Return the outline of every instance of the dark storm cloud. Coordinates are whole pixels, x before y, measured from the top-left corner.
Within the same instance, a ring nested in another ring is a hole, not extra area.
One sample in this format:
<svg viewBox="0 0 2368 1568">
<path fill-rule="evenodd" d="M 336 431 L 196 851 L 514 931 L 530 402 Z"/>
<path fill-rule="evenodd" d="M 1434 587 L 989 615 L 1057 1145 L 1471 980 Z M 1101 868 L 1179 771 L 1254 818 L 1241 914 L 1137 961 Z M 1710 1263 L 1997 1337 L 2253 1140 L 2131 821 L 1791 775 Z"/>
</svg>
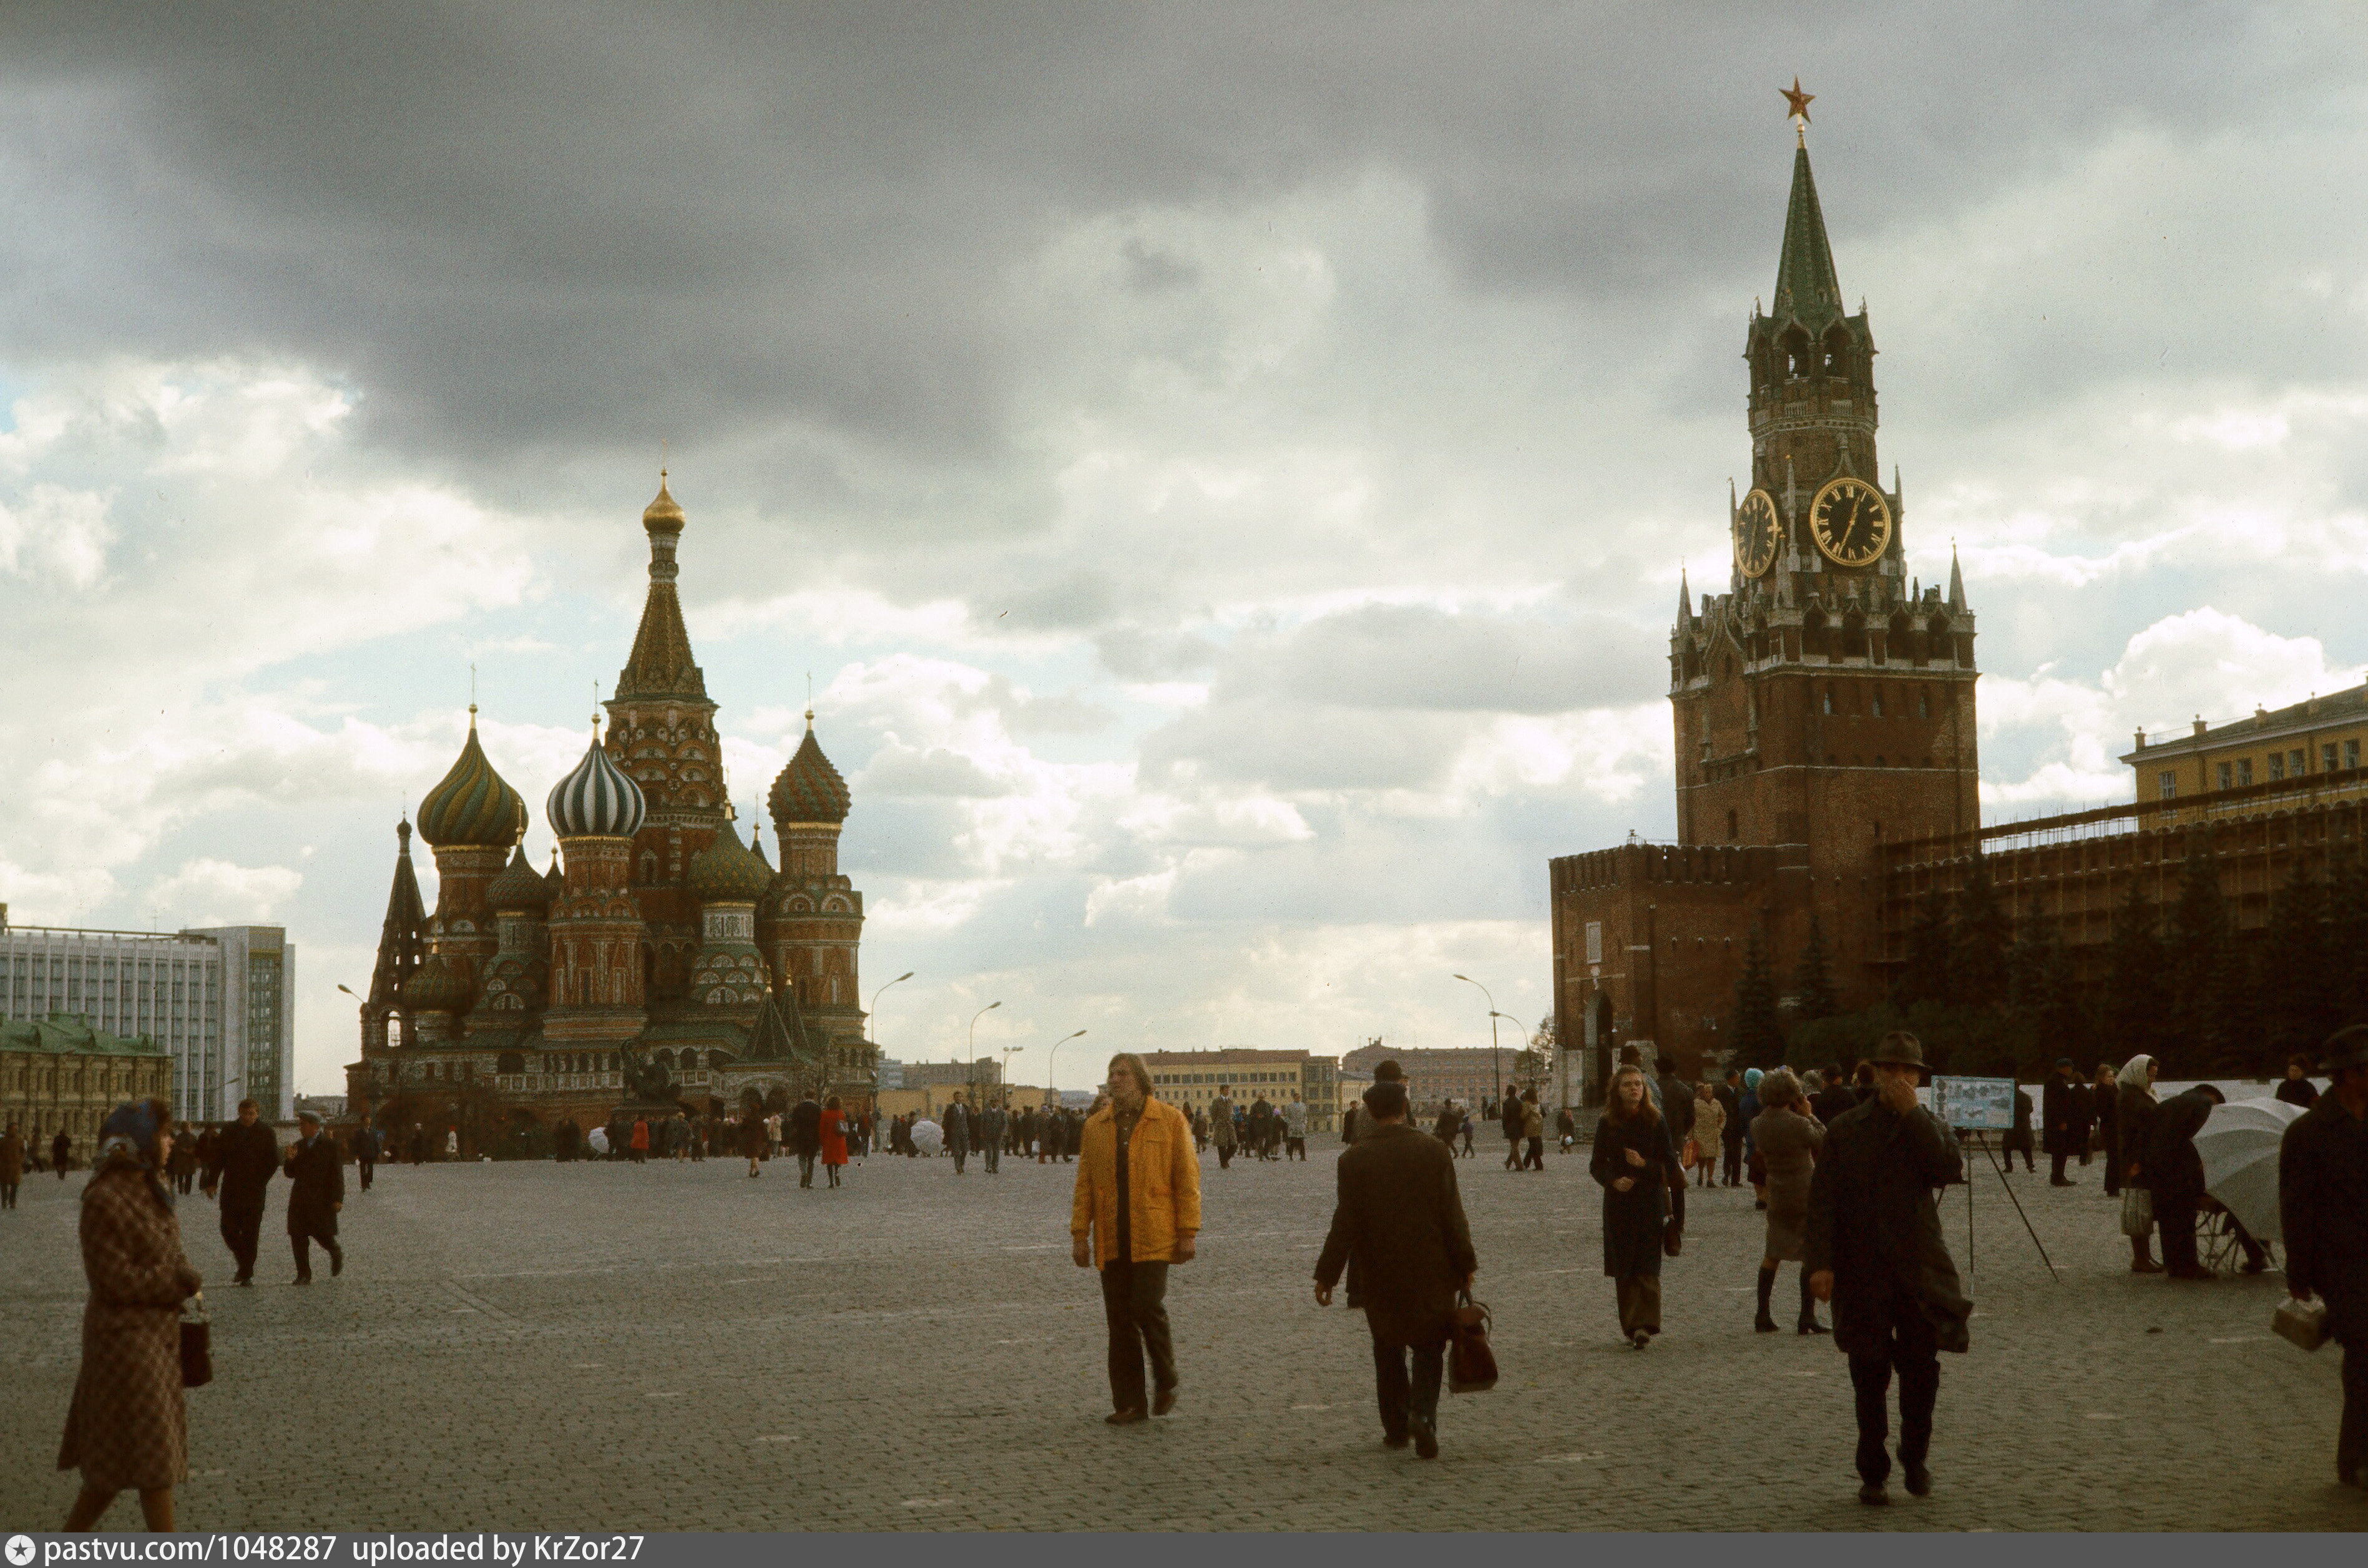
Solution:
<svg viewBox="0 0 2368 1568">
<path fill-rule="evenodd" d="M 2159 6 L 1760 8 L 1743 28 L 1726 8 L 1382 6 L 957 7 L 823 6 L 24 7 L 7 13 L 0 184 L 17 219 L 0 245 L 0 353 L 20 363 L 105 354 L 285 353 L 355 379 L 379 438 L 522 489 L 549 484 L 572 462 L 670 436 L 736 449 L 752 472 L 825 492 L 836 482 L 815 443 L 848 437 L 933 462 L 999 467 L 1014 386 L 1035 353 L 997 306 L 1006 271 L 1064 222 L 1161 203 L 1238 203 L 1384 167 L 1427 191 L 1436 243 L 1476 289 L 1671 296 L 1766 269 L 1774 239 L 1762 173 L 1733 154 L 1781 111 L 1772 87 L 1798 69 L 1823 98 L 1819 135 L 1893 221 L 1945 207 L 2022 165 L 2130 119 L 2192 127 L 2336 78 L 2354 64 L 2346 47 L 2290 51 L 2310 14 Z M 1191 266 L 1138 243 L 1118 274 L 1138 290 L 1190 287 Z"/>
</svg>

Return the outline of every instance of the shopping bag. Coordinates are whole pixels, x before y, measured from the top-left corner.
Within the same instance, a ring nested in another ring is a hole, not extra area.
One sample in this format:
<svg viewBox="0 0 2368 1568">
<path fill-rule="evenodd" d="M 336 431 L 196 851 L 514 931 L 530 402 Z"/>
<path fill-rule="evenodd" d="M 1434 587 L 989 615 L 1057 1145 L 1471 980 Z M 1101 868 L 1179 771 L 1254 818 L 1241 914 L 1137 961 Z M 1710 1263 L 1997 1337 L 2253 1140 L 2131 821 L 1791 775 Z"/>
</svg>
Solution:
<svg viewBox="0 0 2368 1568">
<path fill-rule="evenodd" d="M 1467 1292 L 1458 1292 L 1457 1304 L 1451 1312 L 1448 1379 L 1450 1392 L 1456 1393 L 1488 1391 L 1496 1385 L 1499 1374 L 1488 1338 L 1491 1315 L 1485 1304 L 1475 1302 Z"/>
<path fill-rule="evenodd" d="M 2272 1313 L 2272 1331 L 2305 1351 L 2316 1351 L 2327 1341 L 2328 1306 L 2322 1298 L 2305 1303 L 2289 1297 Z"/>
<path fill-rule="evenodd" d="M 1681 1164 L 1684 1168 L 1691 1171 L 1698 1165 L 1701 1157 L 1701 1148 L 1697 1140 L 1689 1137 L 1684 1143 L 1681 1153 Z"/>
<path fill-rule="evenodd" d="M 2153 1228 L 2154 1215 L 2150 1191 L 2144 1187 L 2127 1187 L 2123 1193 L 2122 1230 L 2126 1236 L 2140 1238 L 2149 1235 Z"/>
<path fill-rule="evenodd" d="M 211 1359 L 210 1318 L 203 1302 L 202 1292 L 199 1292 L 185 1303 L 180 1324 L 180 1366 L 184 1388 L 204 1387 L 212 1381 L 213 1371 Z"/>
</svg>

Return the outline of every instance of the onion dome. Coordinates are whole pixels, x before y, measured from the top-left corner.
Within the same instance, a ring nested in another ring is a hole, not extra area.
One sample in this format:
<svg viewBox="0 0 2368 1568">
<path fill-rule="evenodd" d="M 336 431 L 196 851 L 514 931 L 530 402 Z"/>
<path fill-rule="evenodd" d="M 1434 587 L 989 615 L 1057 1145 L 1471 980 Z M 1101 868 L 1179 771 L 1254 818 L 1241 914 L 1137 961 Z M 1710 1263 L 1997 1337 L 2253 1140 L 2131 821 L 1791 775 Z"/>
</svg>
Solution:
<svg viewBox="0 0 2368 1568">
<path fill-rule="evenodd" d="M 662 470 L 660 489 L 645 509 L 643 519 L 645 528 L 653 532 L 666 530 L 679 532 L 685 526 L 687 514 L 672 495 L 666 483 L 666 473 Z"/>
<path fill-rule="evenodd" d="M 468 735 L 460 756 L 444 777 L 420 802 L 417 824 L 420 835 L 431 846 L 512 847 L 520 841 L 528 825 L 524 801 L 493 768 L 481 748 L 476 727 L 476 708 L 471 705 Z"/>
<path fill-rule="evenodd" d="M 800 748 L 773 783 L 768 799 L 775 824 L 842 823 L 848 813 L 852 798 L 841 775 L 822 752 L 813 732 L 813 710 L 806 710 L 807 731 Z"/>
<path fill-rule="evenodd" d="M 610 760 L 596 733 L 583 761 L 552 790 L 547 801 L 546 815 L 556 835 L 563 839 L 591 836 L 631 837 L 641 829 L 647 810 L 642 790 Z"/>
<path fill-rule="evenodd" d="M 742 846 L 732 824 L 726 821 L 712 844 L 694 857 L 688 867 L 688 883 L 701 903 L 754 903 L 768 891 L 774 873 L 761 859 Z"/>
<path fill-rule="evenodd" d="M 497 914 L 528 914 L 540 916 L 546 911 L 554 893 L 541 873 L 534 872 L 519 846 L 507 868 L 489 883 L 486 895 L 491 908 Z"/>
<path fill-rule="evenodd" d="M 459 1013 L 466 1009 L 469 1000 L 467 990 L 441 954 L 430 956 L 403 986 L 403 1002 L 414 1011 Z"/>
</svg>

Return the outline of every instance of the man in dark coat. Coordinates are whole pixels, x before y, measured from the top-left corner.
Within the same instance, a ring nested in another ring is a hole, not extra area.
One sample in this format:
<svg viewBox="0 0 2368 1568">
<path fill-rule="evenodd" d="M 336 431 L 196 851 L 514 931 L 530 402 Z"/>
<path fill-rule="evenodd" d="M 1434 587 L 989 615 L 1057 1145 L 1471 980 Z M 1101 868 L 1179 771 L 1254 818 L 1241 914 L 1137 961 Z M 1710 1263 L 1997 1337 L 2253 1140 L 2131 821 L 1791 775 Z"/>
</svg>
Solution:
<svg viewBox="0 0 2368 1568">
<path fill-rule="evenodd" d="M 365 1192 L 370 1188 L 378 1158 L 379 1136 L 377 1129 L 365 1119 L 356 1128 L 352 1136 L 351 1146 L 355 1156 L 359 1187 Z"/>
<path fill-rule="evenodd" d="M 1008 1129 L 1008 1113 L 998 1102 L 989 1100 L 978 1114 L 976 1126 L 985 1174 L 999 1174 L 1000 1156 L 1004 1149 Z"/>
<path fill-rule="evenodd" d="M 1827 1125 L 1861 1102 L 1859 1098 L 1848 1086 L 1842 1070 L 1838 1063 L 1824 1069 L 1822 1075 L 1823 1087 L 1811 1097 L 1811 1107 L 1816 1119 Z"/>
<path fill-rule="evenodd" d="M 1664 1056 L 1659 1064 L 1660 1070 L 1656 1084 L 1658 1105 L 1668 1126 L 1672 1143 L 1680 1150 L 1693 1131 L 1693 1092 L 1676 1075 L 1674 1061 Z"/>
<path fill-rule="evenodd" d="M 1832 1122 L 1811 1182 L 1805 1260 L 1814 1296 L 1832 1301 L 1835 1346 L 1849 1356 L 1859 1431 L 1856 1460 L 1862 1504 L 1887 1504 L 1887 1395 L 1895 1370 L 1900 1382 L 1899 1460 L 1911 1494 L 1929 1495 L 1931 1481 L 1927 1463 L 1940 1374 L 1937 1351 L 1965 1352 L 1970 1308 L 1943 1238 L 1933 1191 L 1964 1178 L 1956 1140 L 1915 1097 L 1923 1069 L 1919 1040 L 1896 1030 L 1880 1041 L 1873 1059 L 1877 1095 Z"/>
<path fill-rule="evenodd" d="M 1730 1069 L 1713 1093 L 1725 1112 L 1723 1126 L 1723 1148 L 1724 1185 L 1731 1187 L 1740 1186 L 1742 1174 L 1742 1152 L 1745 1131 L 1742 1122 L 1742 1076 L 1739 1069 Z"/>
<path fill-rule="evenodd" d="M 1326 1306 L 1346 1266 L 1354 1258 L 1373 1351 L 1378 1403 L 1387 1446 L 1402 1449 L 1411 1437 L 1421 1459 L 1438 1457 L 1436 1424 L 1445 1344 L 1457 1292 L 1469 1289 L 1477 1263 L 1455 1178 L 1453 1155 L 1442 1142 L 1408 1127 L 1406 1090 L 1397 1082 L 1378 1082 L 1365 1096 L 1372 1130 L 1338 1158 L 1337 1207 L 1315 1273 L 1315 1300 Z"/>
<path fill-rule="evenodd" d="M 973 1131 L 971 1112 L 963 1101 L 962 1090 L 953 1091 L 951 1103 L 940 1113 L 939 1121 L 946 1150 L 952 1157 L 958 1176 L 964 1174 L 966 1158 L 971 1146 Z"/>
<path fill-rule="evenodd" d="M 319 1117 L 308 1111 L 299 1115 L 300 1136 L 287 1149 L 284 1168 L 291 1186 L 286 1221 L 297 1271 L 294 1285 L 311 1284 L 310 1241 L 319 1240 L 328 1254 L 333 1277 L 342 1272 L 343 1252 L 337 1241 L 337 1218 L 345 1193 L 342 1165 L 334 1140 L 324 1136 Z"/>
<path fill-rule="evenodd" d="M 812 1187 L 815 1160 L 820 1149 L 821 1106 L 808 1094 L 793 1106 L 789 1116 L 787 1140 L 797 1157 L 802 1187 Z"/>
<path fill-rule="evenodd" d="M 237 1122 L 222 1129 L 214 1144 L 214 1158 L 200 1185 L 210 1198 L 218 1194 L 221 1233 L 238 1265 L 233 1284 L 252 1284 L 268 1183 L 279 1168 L 279 1150 L 272 1130 L 259 1120 L 259 1108 L 252 1098 L 240 1101 Z"/>
<path fill-rule="evenodd" d="M 2012 1090 L 2012 1124 L 2001 1139 L 2001 1171 L 2010 1175 L 2013 1156 L 2019 1152 L 2024 1159 L 2027 1173 L 2035 1171 L 2034 1142 L 2032 1125 L 2033 1106 L 2031 1096 L 2017 1079 Z"/>
<path fill-rule="evenodd" d="M 2044 1086 L 2042 1099 L 2042 1127 L 2044 1150 L 2051 1155 L 2051 1186 L 2063 1187 L 2078 1184 L 2066 1176 L 2066 1158 L 2078 1156 L 2085 1163 L 2093 1110 L 2084 1085 L 2071 1058 L 2060 1058 Z"/>
<path fill-rule="evenodd" d="M 2199 1212 L 2206 1199 L 2204 1171 L 2192 1140 L 2225 1097 L 2216 1087 L 2201 1084 L 2162 1103 L 2148 1136 L 2143 1162 L 2151 1186 L 2154 1214 L 2161 1234 L 2166 1272 L 2171 1279 L 2211 1281 L 2216 1277 L 2201 1264 L 2195 1241 Z M 2245 1272 L 2262 1273 L 2268 1265 L 2260 1244 L 2237 1224 L 2237 1238 L 2246 1254 Z"/>
<path fill-rule="evenodd" d="M 2285 1273 L 2289 1290 L 2299 1301 L 2326 1298 L 2328 1333 L 2344 1347 L 2340 1372 L 2343 1403 L 2337 1449 L 2337 1472 L 2342 1483 L 2368 1490 L 2368 1025 L 2354 1025 L 2333 1035 L 2326 1044 L 2330 1086 L 2283 1134 L 2280 1155 L 2281 1221 L 2287 1254 Z"/>
</svg>

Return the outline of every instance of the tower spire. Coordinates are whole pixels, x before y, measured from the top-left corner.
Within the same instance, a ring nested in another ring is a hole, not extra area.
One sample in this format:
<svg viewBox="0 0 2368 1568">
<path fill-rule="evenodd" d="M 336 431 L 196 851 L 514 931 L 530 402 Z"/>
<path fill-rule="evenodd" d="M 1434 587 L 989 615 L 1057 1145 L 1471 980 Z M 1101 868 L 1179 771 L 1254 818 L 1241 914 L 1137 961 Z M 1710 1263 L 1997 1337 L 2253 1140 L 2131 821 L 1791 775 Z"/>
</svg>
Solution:
<svg viewBox="0 0 2368 1568">
<path fill-rule="evenodd" d="M 1678 611 L 1678 626 L 1681 631 L 1688 626 L 1692 612 L 1689 581 L 1686 567 L 1681 563 L 1680 585 Z"/>
<path fill-rule="evenodd" d="M 1794 170 L 1771 312 L 1776 318 L 1793 318 L 1814 330 L 1846 313 L 1810 163 L 1804 144 L 1796 149 Z"/>
<path fill-rule="evenodd" d="M 1962 611 L 1965 607 L 1964 592 L 1958 558 L 1956 541 L 1952 540 L 1952 564 L 1947 601 L 1950 609 Z"/>
<path fill-rule="evenodd" d="M 677 548 L 686 522 L 685 512 L 670 494 L 663 469 L 660 489 L 644 512 L 643 521 L 651 544 L 648 595 L 632 649 L 617 686 L 616 698 L 667 697 L 706 699 L 702 673 L 694 661 L 678 598 Z"/>
</svg>

